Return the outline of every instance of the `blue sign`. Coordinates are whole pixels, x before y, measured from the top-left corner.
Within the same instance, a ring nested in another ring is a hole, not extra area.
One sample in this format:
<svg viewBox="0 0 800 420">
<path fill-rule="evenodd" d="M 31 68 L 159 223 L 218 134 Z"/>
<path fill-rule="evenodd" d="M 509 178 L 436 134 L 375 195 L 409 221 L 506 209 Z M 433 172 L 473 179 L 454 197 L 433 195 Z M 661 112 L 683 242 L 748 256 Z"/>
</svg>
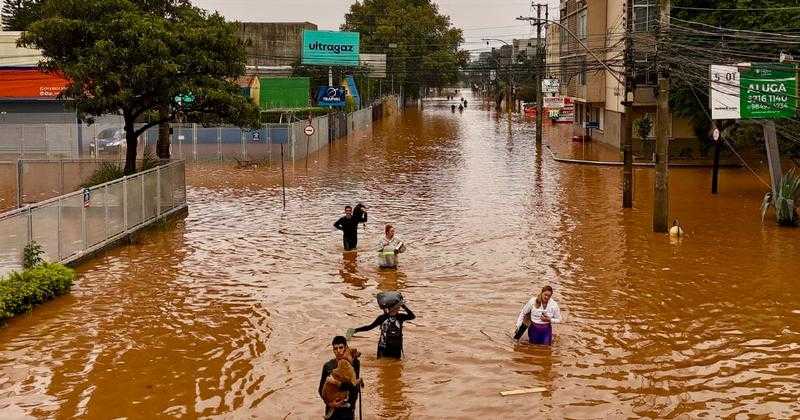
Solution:
<svg viewBox="0 0 800 420">
<path fill-rule="evenodd" d="M 353 76 L 349 74 L 346 78 L 348 87 L 350 94 L 354 99 L 357 108 L 360 108 L 360 98 L 356 84 Z"/>
<path fill-rule="evenodd" d="M 303 30 L 302 64 L 307 65 L 332 65 L 357 67 L 360 63 L 360 34 L 356 32 L 319 31 Z"/>
<path fill-rule="evenodd" d="M 585 123 L 585 128 L 590 129 L 599 129 L 600 125 L 599 126 L 599 122 L 594 122 L 588 121 L 586 122 Z"/>
<path fill-rule="evenodd" d="M 326 86 L 318 87 L 316 98 L 318 106 L 323 107 L 344 107 L 346 103 L 346 92 L 341 88 Z"/>
</svg>

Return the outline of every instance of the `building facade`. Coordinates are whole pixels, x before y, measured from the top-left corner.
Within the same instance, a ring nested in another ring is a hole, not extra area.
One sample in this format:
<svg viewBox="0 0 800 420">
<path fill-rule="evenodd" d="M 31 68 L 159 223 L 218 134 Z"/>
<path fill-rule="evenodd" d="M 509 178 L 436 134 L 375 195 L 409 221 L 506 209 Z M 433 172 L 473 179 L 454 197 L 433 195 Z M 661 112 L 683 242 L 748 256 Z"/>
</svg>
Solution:
<svg viewBox="0 0 800 420">
<path fill-rule="evenodd" d="M 592 129 L 592 138 L 619 148 L 622 142 L 622 123 L 624 94 L 626 10 L 626 0 L 562 0 L 560 4 L 560 22 L 566 29 L 559 32 L 559 53 L 562 94 L 574 98 L 575 104 L 574 134 L 586 135 L 585 125 L 588 122 L 596 123 L 600 129 Z M 658 17 L 658 6 L 655 0 L 633 0 L 633 40 L 635 48 L 634 88 L 631 121 L 636 121 L 648 113 L 655 123 L 656 102 L 656 74 L 653 62 L 653 35 Z M 684 119 L 672 118 L 669 131 L 671 139 L 697 142 L 691 125 Z M 633 129 L 635 153 L 645 148 L 639 134 Z M 644 143 L 651 139 L 656 131 L 654 126 Z M 595 57 L 602 59 L 606 66 L 600 63 Z"/>
</svg>

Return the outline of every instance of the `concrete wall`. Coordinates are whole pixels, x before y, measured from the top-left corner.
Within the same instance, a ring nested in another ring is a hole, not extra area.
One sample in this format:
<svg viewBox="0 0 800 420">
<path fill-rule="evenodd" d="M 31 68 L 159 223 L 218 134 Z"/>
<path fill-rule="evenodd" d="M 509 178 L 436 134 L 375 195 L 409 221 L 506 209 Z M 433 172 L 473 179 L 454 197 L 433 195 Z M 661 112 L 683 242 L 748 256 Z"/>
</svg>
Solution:
<svg viewBox="0 0 800 420">
<path fill-rule="evenodd" d="M 239 22 L 238 36 L 248 44 L 246 48 L 248 57 L 247 66 L 282 66 L 291 65 L 300 60 L 302 49 L 302 30 L 318 30 L 317 25 L 308 22 L 296 23 Z"/>
<path fill-rule="evenodd" d="M 41 58 L 41 54 L 39 50 L 23 48 L 17 48 L 16 43 L 22 32 L 4 31 L 0 31 L 0 65 L 5 66 L 36 66 Z"/>
</svg>

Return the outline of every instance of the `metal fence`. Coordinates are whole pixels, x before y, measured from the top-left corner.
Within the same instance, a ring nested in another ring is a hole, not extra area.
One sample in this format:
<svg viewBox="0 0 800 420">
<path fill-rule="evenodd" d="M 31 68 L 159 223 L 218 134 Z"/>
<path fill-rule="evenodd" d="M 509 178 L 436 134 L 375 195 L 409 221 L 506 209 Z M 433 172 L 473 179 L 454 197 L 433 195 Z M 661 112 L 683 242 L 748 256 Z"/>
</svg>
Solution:
<svg viewBox="0 0 800 420">
<path fill-rule="evenodd" d="M 371 129 L 372 115 L 391 115 L 397 107 L 397 97 L 388 96 L 368 107 L 349 114 L 333 113 L 314 118 L 311 122 L 316 131 L 309 139 L 303 132 L 309 121 L 305 120 L 283 124 L 267 124 L 256 130 L 227 126 L 207 127 L 197 124 L 172 124 L 171 153 L 173 157 L 191 162 L 206 161 L 263 161 L 276 162 L 280 160 L 280 146 L 284 145 L 284 159 L 292 161 L 300 159 L 351 132 Z M 125 156 L 125 146 L 122 117 L 112 115 L 97 117 L 91 125 L 84 123 L 78 124 L 73 116 L 66 114 L 8 114 L 0 118 L 0 161 L 14 161 L 18 159 L 74 159 L 123 160 Z M 152 127 L 139 137 L 138 155 L 140 159 L 147 148 L 154 152 L 158 137 L 158 127 Z"/>
<path fill-rule="evenodd" d="M 40 202 L 23 208 L 0 214 L 0 275 L 21 267 L 23 248 L 33 240 L 40 244 L 48 261 L 69 262 L 94 251 L 159 219 L 186 207 L 185 161 L 175 161 L 170 163 L 85 190 L 77 191 Z"/>
</svg>

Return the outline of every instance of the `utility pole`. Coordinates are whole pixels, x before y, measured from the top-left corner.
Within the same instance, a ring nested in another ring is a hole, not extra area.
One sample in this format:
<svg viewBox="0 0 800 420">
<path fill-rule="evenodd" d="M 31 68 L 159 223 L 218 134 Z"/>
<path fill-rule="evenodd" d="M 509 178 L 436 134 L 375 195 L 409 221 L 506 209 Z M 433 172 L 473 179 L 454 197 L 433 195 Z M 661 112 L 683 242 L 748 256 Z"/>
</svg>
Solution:
<svg viewBox="0 0 800 420">
<path fill-rule="evenodd" d="M 669 104 L 670 83 L 667 65 L 665 61 L 659 68 L 656 126 L 656 155 L 654 185 L 653 232 L 666 233 L 669 228 L 669 189 L 668 174 L 669 152 L 669 134 L 671 123 Z M 660 14 L 658 40 L 662 43 L 666 40 L 670 17 L 670 0 L 660 0 Z M 655 49 L 658 55 L 658 42 Z"/>
<path fill-rule="evenodd" d="M 536 77 L 537 99 L 536 132 L 536 145 L 539 146 L 542 144 L 543 130 L 543 103 L 542 80 L 544 76 L 544 63 L 546 51 L 546 47 L 542 46 L 542 26 L 548 19 L 548 4 L 537 4 L 537 62 Z M 543 22 L 541 19 L 542 9 L 544 9 L 545 19 Z"/>
<path fill-rule="evenodd" d="M 623 203 L 623 208 L 633 208 L 633 166 L 632 143 L 633 94 L 634 90 L 634 68 L 635 62 L 634 57 L 633 28 L 633 0 L 626 0 L 626 14 L 625 25 L 626 31 L 625 40 L 624 69 L 625 73 L 624 78 L 624 88 L 622 104 L 624 107 L 621 124 L 622 129 L 623 169 L 623 195 L 622 199 Z"/>
<path fill-rule="evenodd" d="M 549 21 L 548 8 L 548 4 L 536 4 L 532 3 L 531 8 L 536 7 L 536 17 L 520 17 L 516 20 L 529 21 L 534 21 L 537 28 L 537 36 L 535 72 L 535 81 L 537 92 L 537 105 L 536 128 L 536 145 L 542 145 L 543 105 L 542 82 L 544 70 L 544 57 L 546 53 L 546 48 L 542 46 L 542 26 Z M 542 19 L 542 10 L 544 10 L 544 19 Z"/>
</svg>

